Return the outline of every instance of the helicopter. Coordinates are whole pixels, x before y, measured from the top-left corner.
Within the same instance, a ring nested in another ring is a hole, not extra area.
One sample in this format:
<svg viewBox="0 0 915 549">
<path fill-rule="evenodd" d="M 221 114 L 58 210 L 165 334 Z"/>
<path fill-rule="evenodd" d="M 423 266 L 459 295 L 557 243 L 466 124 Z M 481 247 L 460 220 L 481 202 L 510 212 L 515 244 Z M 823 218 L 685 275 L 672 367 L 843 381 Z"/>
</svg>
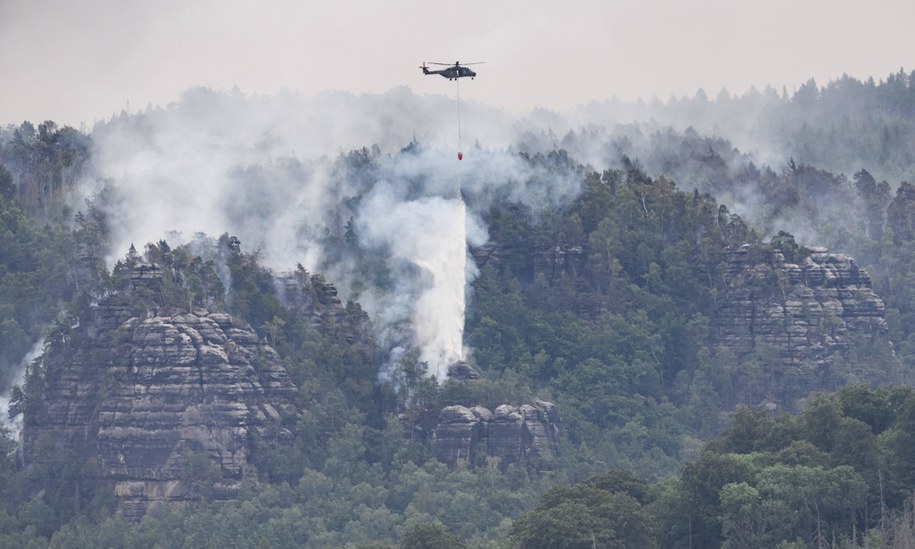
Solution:
<svg viewBox="0 0 915 549">
<path fill-rule="evenodd" d="M 432 65 L 437 65 L 446 66 L 447 68 L 439 70 L 429 70 L 425 61 L 420 67 L 425 75 L 438 74 L 450 80 L 455 80 L 464 77 L 469 77 L 473 80 L 477 73 L 466 67 L 470 65 L 482 64 L 483 62 L 461 64 L 460 62 L 456 62 L 452 65 L 446 63 L 428 62 Z"/>
</svg>

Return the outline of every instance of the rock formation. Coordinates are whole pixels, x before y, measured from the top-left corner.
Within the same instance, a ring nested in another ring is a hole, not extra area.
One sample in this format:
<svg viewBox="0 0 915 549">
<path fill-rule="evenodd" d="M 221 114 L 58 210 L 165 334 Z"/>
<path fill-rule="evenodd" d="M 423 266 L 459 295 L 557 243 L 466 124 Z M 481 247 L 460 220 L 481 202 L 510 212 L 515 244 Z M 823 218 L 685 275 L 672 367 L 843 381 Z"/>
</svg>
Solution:
<svg viewBox="0 0 915 549">
<path fill-rule="evenodd" d="M 295 419 L 294 388 L 273 349 L 259 342 L 254 332 L 228 315 L 198 308 L 190 312 L 149 313 L 137 317 L 117 296 L 91 308 L 79 325 L 60 335 L 45 357 L 44 389 L 40 406 L 26 418 L 23 434 L 23 452 L 26 463 L 49 462 L 64 456 L 98 464 L 99 481 L 113 483 L 121 516 L 136 520 L 157 504 L 194 499 L 204 492 L 217 498 L 233 496 L 259 443 L 279 442 L 292 435 L 284 426 Z M 152 269 L 135 270 L 134 285 L 146 285 L 156 277 Z M 192 480 L 188 469 L 202 466 L 209 469 L 208 481 Z"/>
<path fill-rule="evenodd" d="M 492 243 L 487 243 L 480 246 L 468 246 L 469 253 L 477 267 L 481 268 L 488 264 L 499 265 L 501 261 L 498 247 Z"/>
<path fill-rule="evenodd" d="M 338 296 L 338 291 L 334 285 L 328 282 L 320 275 L 311 275 L 303 270 L 292 273 L 283 273 L 276 278 L 278 291 L 285 304 L 295 311 L 314 328 L 323 327 L 341 330 L 346 340 L 350 343 L 360 340 L 363 335 L 347 313 L 347 308 Z"/>
<path fill-rule="evenodd" d="M 512 463 L 525 462 L 534 457 L 549 459 L 556 456 L 562 426 L 554 404 L 539 400 L 532 404 L 525 404 L 520 406 L 500 405 L 493 412 L 481 406 L 468 407 L 457 405 L 445 407 L 440 413 L 438 422 L 432 434 L 435 451 L 438 459 L 453 468 L 461 460 L 471 462 L 481 453 L 490 456 L 499 457 L 502 469 Z"/>
<path fill-rule="evenodd" d="M 448 366 L 448 375 L 449 379 L 464 381 L 471 381 L 481 378 L 478 372 L 464 360 L 460 360 Z"/>
<path fill-rule="evenodd" d="M 552 284 L 554 280 L 563 275 L 575 276 L 581 271 L 584 254 L 583 246 L 577 245 L 558 245 L 547 249 L 537 251 L 534 255 L 533 261 L 535 274 L 543 275 L 548 283 Z"/>
<path fill-rule="evenodd" d="M 730 348 L 738 354 L 749 353 L 759 342 L 774 347 L 787 363 L 823 360 L 833 352 L 846 347 L 848 332 L 854 332 L 874 335 L 886 333 L 883 300 L 872 291 L 870 276 L 847 255 L 831 254 L 822 248 L 816 248 L 799 264 L 787 263 L 779 250 L 766 251 L 768 257 L 752 259 L 750 246 L 746 245 L 730 252 L 726 275 L 727 291 L 721 303 L 716 324 L 718 343 Z"/>
<path fill-rule="evenodd" d="M 763 346 L 773 351 L 786 368 L 814 368 L 830 366 L 836 352 L 848 349 L 851 335 L 858 334 L 869 337 L 885 335 L 887 328 L 884 316 L 885 304 L 872 290 L 870 276 L 847 255 L 829 253 L 825 248 L 813 248 L 798 256 L 798 263 L 787 262 L 783 253 L 778 248 L 743 246 L 728 251 L 728 263 L 725 275 L 726 291 L 718 297 L 718 313 L 714 323 L 713 339 L 718 348 L 728 350 L 737 358 L 744 356 Z"/>
</svg>

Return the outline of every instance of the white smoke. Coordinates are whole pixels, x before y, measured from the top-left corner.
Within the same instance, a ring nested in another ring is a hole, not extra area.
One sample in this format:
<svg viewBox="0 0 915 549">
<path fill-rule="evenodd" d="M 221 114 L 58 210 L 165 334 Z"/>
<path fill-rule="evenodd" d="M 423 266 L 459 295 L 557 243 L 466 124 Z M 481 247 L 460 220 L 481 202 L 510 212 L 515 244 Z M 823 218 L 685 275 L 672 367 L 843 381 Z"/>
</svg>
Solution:
<svg viewBox="0 0 915 549">
<path fill-rule="evenodd" d="M 564 115 L 540 109 L 518 119 L 500 110 L 465 101 L 462 108 L 465 145 L 463 161 L 457 159 L 456 101 L 453 96 L 419 96 L 402 87 L 377 95 L 326 93 L 312 99 L 289 93 L 274 96 L 246 96 L 238 92 L 223 93 L 202 89 L 189 90 L 176 104 L 114 119 L 94 128 L 93 173 L 82 186 L 85 198 L 107 185 L 116 187 L 118 201 L 109 211 L 113 237 L 110 265 L 131 246 L 166 239 L 173 245 L 192 240 L 200 232 L 212 237 L 226 232 L 238 237 L 247 251 L 259 250 L 264 263 L 278 271 L 291 270 L 298 262 L 311 272 L 322 272 L 337 284 L 343 297 L 357 299 L 375 321 L 379 338 L 397 359 L 397 346 L 419 346 L 422 358 L 440 377 L 448 363 L 463 358 L 462 337 L 466 281 L 475 277 L 474 264 L 466 259 L 466 243 L 483 244 L 488 238 L 480 216 L 497 199 L 527 204 L 536 214 L 539 208 L 566 204 L 579 193 L 579 179 L 566 165 L 552 171 L 548 162 L 530 162 L 527 156 L 548 155 L 562 146 L 572 160 L 600 169 L 619 167 L 620 154 L 635 156 L 661 148 L 660 156 L 645 158 L 649 175 L 659 175 L 667 153 L 687 154 L 664 144 L 664 131 L 718 133 L 720 123 L 741 148 L 758 154 L 734 159 L 748 162 L 767 147 L 740 132 L 748 126 L 730 123 L 727 112 L 706 109 L 709 102 L 657 104 L 608 102 L 590 104 Z M 323 247 L 326 234 L 337 233 L 351 219 L 356 225 L 359 246 L 387 253 L 387 266 L 395 281 L 382 289 L 354 279 L 352 267 Z M 736 212 L 753 214 L 754 196 L 732 195 L 722 199 Z M 767 93 L 756 98 L 759 113 L 779 98 Z M 702 189 L 701 173 L 694 185 Z"/>
<path fill-rule="evenodd" d="M 718 133 L 720 123 L 744 150 L 763 151 L 766 143 L 754 143 L 721 111 L 711 123 L 703 103 L 594 103 L 564 114 L 538 109 L 521 118 L 466 100 L 462 108 L 464 144 L 464 159 L 458 162 L 455 96 L 419 96 L 402 87 L 376 96 L 330 92 L 311 99 L 287 92 L 276 96 L 251 96 L 200 89 L 189 90 L 176 104 L 114 119 L 94 128 L 93 173 L 82 188 L 87 198 L 107 184 L 118 189 L 117 202 L 109 211 L 113 238 L 108 264 L 123 256 L 129 247 L 165 239 L 174 245 L 193 240 L 199 232 L 214 237 L 226 232 L 238 237 L 246 251 L 259 250 L 264 263 L 278 271 L 291 270 L 298 262 L 311 272 L 322 272 L 337 285 L 343 297 L 357 299 L 375 321 L 379 338 L 396 358 L 396 346 L 419 346 L 422 358 L 440 377 L 448 363 L 464 357 L 461 341 L 465 303 L 462 281 L 473 280 L 474 264 L 466 260 L 466 243 L 483 244 L 488 238 L 480 216 L 496 200 L 515 201 L 537 209 L 567 203 L 579 193 L 579 180 L 566 166 L 550 171 L 549 163 L 528 161 L 526 156 L 547 155 L 562 147 L 572 160 L 601 169 L 619 167 L 620 154 L 638 157 L 660 148 L 659 157 L 646 156 L 644 166 L 654 175 L 665 166 L 665 131 Z M 329 253 L 323 241 L 328 233 L 338 233 L 350 219 L 356 224 L 360 247 L 385 250 L 394 281 L 392 287 L 368 287 L 353 278 L 352 266 Z M 721 197 L 732 210 L 753 218 L 752 196 Z M 769 94 L 758 96 L 758 111 L 779 99 Z M 351 151 L 360 151 L 364 158 L 349 161 Z M 701 173 L 694 186 L 702 188 Z M 397 152 L 412 143 L 410 152 Z"/>
<path fill-rule="evenodd" d="M 13 439 L 17 440 L 22 427 L 22 415 L 15 418 L 10 418 L 9 413 L 9 407 L 11 403 L 12 392 L 12 388 L 17 386 L 21 387 L 25 379 L 25 375 L 28 365 L 42 354 L 44 347 L 44 338 L 38 340 L 26 354 L 20 362 L 7 389 L 0 396 L 0 425 L 10 430 Z"/>
<path fill-rule="evenodd" d="M 392 321 L 409 314 L 415 334 L 415 343 L 421 350 L 420 359 L 430 365 L 430 371 L 440 379 L 447 377 L 447 366 L 464 358 L 463 339 L 463 327 L 465 307 L 465 284 L 468 277 L 476 273 L 472 270 L 468 271 L 467 250 L 467 218 L 465 204 L 460 196 L 453 198 L 430 196 L 403 202 L 389 184 L 381 183 L 367 198 L 359 222 L 359 230 L 368 245 L 387 247 L 393 261 L 407 261 L 419 269 L 418 290 L 405 294 L 411 296 L 411 302 L 403 304 L 380 295 L 374 298 L 388 303 L 388 307 L 379 312 L 379 316 L 392 316 L 385 325 L 394 325 Z M 376 217 L 377 211 L 387 213 Z M 410 310 L 397 310 L 399 306 Z"/>
<path fill-rule="evenodd" d="M 231 230 L 249 247 L 261 247 L 274 266 L 301 263 L 311 269 L 321 264 L 321 250 L 313 245 L 340 199 L 353 194 L 353 188 L 332 178 L 333 158 L 360 148 L 378 146 L 383 154 L 393 153 L 415 140 L 436 154 L 424 155 L 424 162 L 398 163 L 395 169 L 427 173 L 432 186 L 449 187 L 454 183 L 442 183 L 441 173 L 445 163 L 454 164 L 457 141 L 454 100 L 443 96 L 419 97 L 402 87 L 380 95 L 355 96 L 343 93 L 326 93 L 311 99 L 292 94 L 264 97 L 197 89 L 187 92 L 179 103 L 129 116 L 123 115 L 94 129 L 94 174 L 84 182 L 82 199 L 93 196 L 104 184 L 118 187 L 123 202 L 110 212 L 114 238 L 110 265 L 129 248 L 162 239 L 168 231 L 190 238 L 196 231 L 214 235 Z M 512 121 L 502 110 L 464 103 L 465 136 L 490 147 L 504 147 L 512 141 Z M 485 169 L 505 177 L 512 161 L 504 154 L 489 154 Z"/>
<path fill-rule="evenodd" d="M 200 233 L 213 236 L 226 232 L 238 237 L 247 251 L 258 249 L 265 263 L 276 270 L 291 270 L 298 262 L 311 272 L 324 272 L 339 288 L 344 298 L 356 298 L 375 321 L 379 338 L 390 350 L 404 344 L 418 347 L 431 372 L 444 379 L 448 364 L 465 357 L 462 341 L 467 282 L 476 275 L 475 265 L 467 259 L 467 242 L 481 246 L 489 238 L 479 216 L 496 198 L 521 202 L 534 208 L 566 202 L 578 194 L 579 181 L 571 175 L 551 173 L 505 148 L 512 142 L 513 121 L 502 111 L 466 103 L 464 137 L 477 145 L 465 148 L 463 162 L 456 158 L 455 102 L 447 97 L 420 97 L 399 88 L 375 97 L 328 93 L 313 100 L 287 94 L 274 97 L 254 97 L 192 89 L 175 105 L 113 120 L 94 129 L 93 171 L 81 187 L 88 198 L 105 186 L 115 187 L 118 202 L 109 209 L 113 243 L 108 264 L 123 256 L 132 243 L 140 250 L 145 243 L 166 239 L 172 246 L 191 240 Z M 322 243 L 328 232 L 338 231 L 352 217 L 363 249 L 386 249 L 388 267 L 394 275 L 393 287 L 377 288 L 353 283 L 351 266 L 330 255 Z M 356 161 L 348 161 L 350 150 L 359 150 Z M 413 142 L 411 152 L 397 152 Z"/>
</svg>

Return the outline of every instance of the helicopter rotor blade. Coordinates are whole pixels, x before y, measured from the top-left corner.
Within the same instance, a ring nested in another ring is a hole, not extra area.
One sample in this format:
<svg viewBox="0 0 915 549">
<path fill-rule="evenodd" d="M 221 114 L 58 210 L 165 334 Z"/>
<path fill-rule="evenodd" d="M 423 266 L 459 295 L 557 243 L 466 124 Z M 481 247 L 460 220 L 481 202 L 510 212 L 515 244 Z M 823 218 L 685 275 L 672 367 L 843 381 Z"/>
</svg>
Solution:
<svg viewBox="0 0 915 549">
<path fill-rule="evenodd" d="M 449 63 L 429 62 L 428 62 L 428 64 L 433 65 L 449 66 L 453 66 L 453 64 Z"/>
</svg>

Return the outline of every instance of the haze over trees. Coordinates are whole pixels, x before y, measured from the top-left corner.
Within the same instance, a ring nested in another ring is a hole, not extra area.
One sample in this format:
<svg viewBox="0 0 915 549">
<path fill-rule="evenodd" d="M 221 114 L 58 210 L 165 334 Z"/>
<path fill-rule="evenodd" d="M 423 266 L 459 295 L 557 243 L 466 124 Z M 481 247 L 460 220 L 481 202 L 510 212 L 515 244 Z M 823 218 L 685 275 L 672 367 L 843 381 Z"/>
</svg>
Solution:
<svg viewBox="0 0 915 549">
<path fill-rule="evenodd" d="M 274 348 L 294 385 L 298 414 L 285 443 L 256 451 L 237 495 L 227 499 L 202 488 L 185 508 L 163 508 L 134 523 L 115 515 L 117 493 L 99 479 L 98 464 L 53 455 L 25 465 L 8 426 L 0 438 L 0 545 L 33 547 L 164 546 L 329 547 L 559 547 L 905 547 L 912 543 L 911 495 L 915 487 L 915 398 L 910 387 L 915 356 L 914 232 L 915 76 L 899 72 L 878 83 L 844 78 L 821 87 L 810 81 L 791 96 L 771 90 L 709 101 L 704 94 L 660 106 L 607 104 L 584 107 L 571 117 L 583 125 L 559 137 L 531 130 L 504 152 L 478 151 L 504 167 L 464 179 L 462 199 L 488 236 L 470 247 L 475 266 L 462 333 L 479 380 L 468 382 L 431 377 L 407 315 L 379 297 L 399 292 L 412 299 L 425 281 L 407 260 L 392 261 L 394 241 L 370 238 L 364 208 L 387 182 L 397 179 L 398 204 L 448 194 L 422 142 L 405 142 L 399 151 L 367 147 L 311 162 L 291 155 L 233 165 L 229 197 L 211 197 L 235 215 L 271 216 L 296 182 L 321 174 L 335 194 L 323 196 L 330 214 L 296 226 L 321 252 L 313 268 L 290 264 L 285 274 L 269 267 L 263 244 L 226 233 L 168 238 L 111 251 L 124 225 L 130 190 L 94 180 L 93 136 L 47 122 L 0 129 L 0 383 L 12 420 L 28 422 L 43 412 L 46 372 L 75 328 L 103 299 L 121 295 L 131 316 L 199 308 L 231 314 L 252 327 L 260 344 Z M 450 468 L 436 459 L 432 440 L 411 436 L 413 427 L 432 428 L 444 406 L 518 404 L 536 399 L 555 401 L 564 425 L 558 457 L 507 464 L 483 452 Z M 786 358 L 772 341 L 745 349 L 722 336 L 733 301 L 781 306 L 786 324 L 814 319 L 813 300 L 793 299 L 790 292 L 812 292 L 814 281 L 791 281 L 788 265 L 840 265 L 819 247 L 854 257 L 855 286 L 879 295 L 880 314 L 862 313 L 862 303 L 849 303 L 844 317 L 822 316 L 819 353 Z M 188 462 L 184 477 L 210 487 L 222 474 L 203 453 Z M 129 280 L 140 264 L 161 267 L 162 285 L 137 291 Z M 316 314 L 330 282 L 341 284 L 342 310 L 334 319 Z M 609 128 L 606 124 L 641 112 L 654 115 L 654 122 Z M 100 185 L 87 201 L 74 203 L 70 195 L 89 179 Z M 154 112 L 111 122 L 96 131 L 154 120 Z M 855 323 L 864 317 L 884 319 L 866 330 Z"/>
</svg>

